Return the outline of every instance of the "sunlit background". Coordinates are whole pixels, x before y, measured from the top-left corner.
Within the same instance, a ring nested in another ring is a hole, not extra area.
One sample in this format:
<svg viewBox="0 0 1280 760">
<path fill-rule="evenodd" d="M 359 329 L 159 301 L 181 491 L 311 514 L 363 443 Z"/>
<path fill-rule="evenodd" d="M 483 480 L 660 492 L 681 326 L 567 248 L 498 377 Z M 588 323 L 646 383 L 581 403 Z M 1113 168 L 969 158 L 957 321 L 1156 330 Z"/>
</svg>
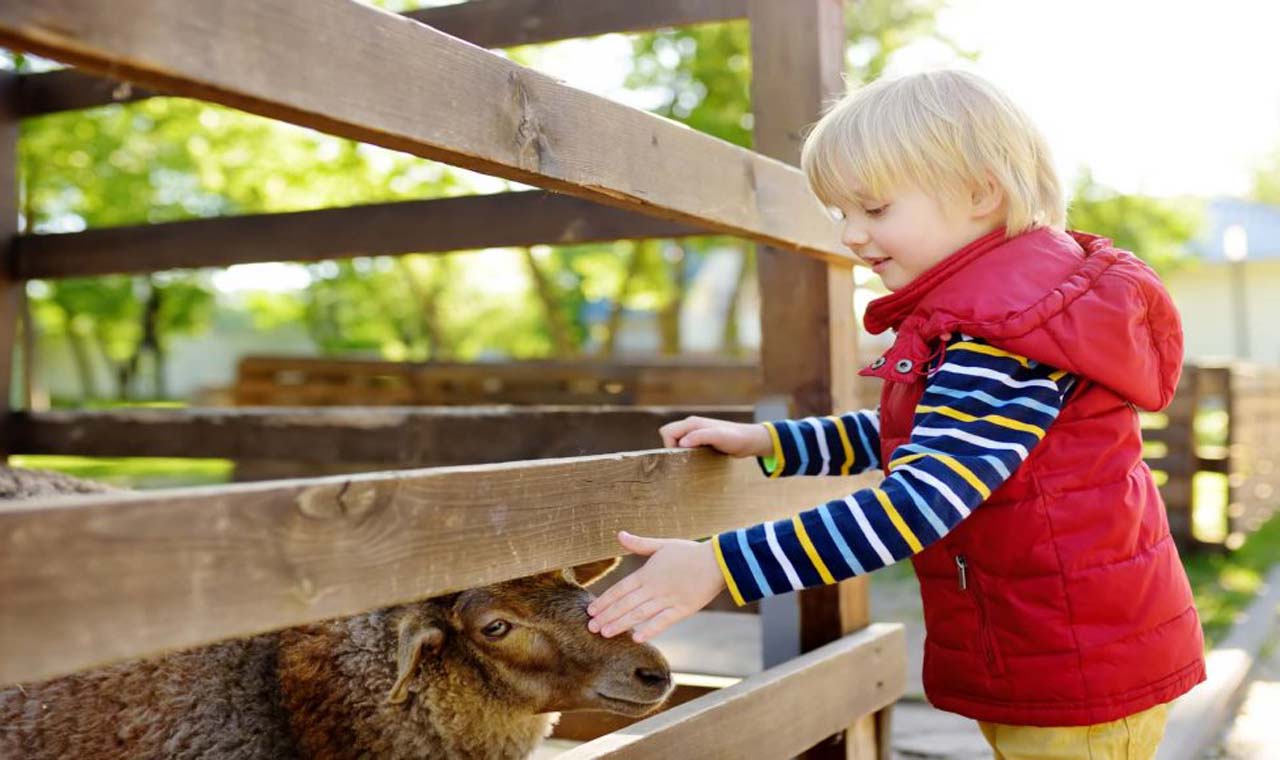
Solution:
<svg viewBox="0 0 1280 760">
<path fill-rule="evenodd" d="M 1280 3 L 1269 0 L 1071 0 L 870 0 L 848 3 L 847 75 L 851 87 L 874 78 L 945 66 L 966 67 L 996 82 L 1027 110 L 1045 133 L 1072 201 L 1071 226 L 1112 237 L 1156 266 L 1183 313 L 1189 363 L 1242 362 L 1269 370 L 1280 362 L 1280 30 Z M 195 271 L 30 282 L 26 308 L 34 329 L 23 354 L 20 407 L 227 404 L 238 360 L 247 355 L 359 357 L 406 361 L 473 361 L 542 358 L 616 360 L 674 356 L 750 360 L 759 348 L 759 307 L 752 246 L 720 237 L 346 259 L 303 264 L 265 263 Z M 23 232 L 50 233 L 215 216 L 244 215 L 526 189 L 513 183 L 189 100 L 158 98 L 24 120 L 19 170 Z M 745 21 L 631 35 L 616 34 L 498 52 L 575 86 L 653 112 L 746 147 L 751 145 L 750 55 Z M 1229 560 L 1194 559 L 1189 566 L 1211 637 L 1222 634 L 1255 591 L 1280 544 L 1275 518 L 1248 542 L 1228 529 L 1227 475 L 1205 471 L 1194 475 L 1196 536 L 1240 551 Z M 22 463 L 59 466 L 85 476 L 145 486 L 227 479 L 232 464 L 224 461 L 154 460 L 147 464 L 29 457 Z M 1280 673 L 1265 671 L 1223 752 L 1244 759 L 1280 745 Z M 1194 437 L 1204 456 L 1229 450 L 1227 403 L 1197 413 Z M 5 53 L 0 65 L 25 73 L 48 71 L 58 63 Z M 857 270 L 857 311 L 884 290 L 870 271 Z M 372 2 L 394 12 L 445 3 Z M 862 335 L 863 351 L 876 351 L 885 339 Z M 1274 502 L 1270 489 L 1252 495 Z"/>
</svg>

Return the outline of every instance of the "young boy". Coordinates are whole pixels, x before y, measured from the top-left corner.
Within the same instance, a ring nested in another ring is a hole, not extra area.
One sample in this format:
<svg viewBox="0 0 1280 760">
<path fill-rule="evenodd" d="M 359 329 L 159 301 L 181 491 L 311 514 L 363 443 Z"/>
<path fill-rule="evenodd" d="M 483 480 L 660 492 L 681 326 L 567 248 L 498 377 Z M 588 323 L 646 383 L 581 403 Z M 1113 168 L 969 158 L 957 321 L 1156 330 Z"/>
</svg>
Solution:
<svg viewBox="0 0 1280 760">
<path fill-rule="evenodd" d="M 921 585 L 926 627 L 924 686 L 933 705 L 976 719 L 998 757 L 1151 757 L 1163 734 L 1167 703 L 1205 678 L 1200 625 L 1155 484 L 1143 460 L 1137 408 L 1156 410 L 1170 403 L 1180 371 L 1182 350 L 1179 317 L 1156 276 L 1139 260 L 1096 236 L 1066 231 L 1062 191 L 1042 137 L 1025 115 L 992 85 L 966 72 L 942 71 L 877 82 L 841 100 L 816 126 L 806 142 L 801 163 L 818 198 L 843 216 L 842 240 L 894 292 L 871 303 L 864 320 L 870 333 L 895 330 L 894 344 L 861 373 L 884 379 L 879 410 L 752 425 L 692 417 L 661 428 L 665 446 L 710 446 L 732 456 L 758 456 L 768 477 L 851 474 L 881 466 L 884 482 L 787 519 L 721 534 L 704 543 L 620 535 L 623 547 L 650 559 L 592 603 L 590 628 L 608 637 L 630 629 L 641 642 L 701 608 L 726 586 L 737 603 L 857 576 L 911 556 Z"/>
</svg>

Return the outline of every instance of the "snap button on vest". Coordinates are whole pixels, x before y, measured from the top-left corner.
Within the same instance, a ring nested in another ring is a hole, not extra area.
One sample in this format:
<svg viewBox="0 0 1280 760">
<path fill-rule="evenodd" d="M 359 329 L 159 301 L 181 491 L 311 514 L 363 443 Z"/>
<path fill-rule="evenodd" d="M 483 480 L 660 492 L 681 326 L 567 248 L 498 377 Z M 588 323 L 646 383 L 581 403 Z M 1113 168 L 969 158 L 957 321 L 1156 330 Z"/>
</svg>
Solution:
<svg viewBox="0 0 1280 760">
<path fill-rule="evenodd" d="M 907 359 L 899 359 L 895 365 L 895 370 L 900 373 L 907 373 L 911 371 L 914 365 L 912 361 Z"/>
<path fill-rule="evenodd" d="M 878 369 L 886 363 L 886 359 L 882 356 L 874 360 L 870 365 L 871 369 Z"/>
</svg>

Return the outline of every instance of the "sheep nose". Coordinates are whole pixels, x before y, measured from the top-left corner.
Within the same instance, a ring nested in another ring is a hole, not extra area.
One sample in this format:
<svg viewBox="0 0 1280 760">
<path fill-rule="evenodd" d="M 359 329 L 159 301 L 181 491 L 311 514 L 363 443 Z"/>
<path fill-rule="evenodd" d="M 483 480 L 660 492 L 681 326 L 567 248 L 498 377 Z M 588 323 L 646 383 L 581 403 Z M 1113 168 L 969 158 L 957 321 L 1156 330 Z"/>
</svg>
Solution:
<svg viewBox="0 0 1280 760">
<path fill-rule="evenodd" d="M 669 685 L 670 677 L 668 672 L 661 669 L 640 667 L 635 670 L 634 675 L 642 684 L 648 687 L 656 687 L 665 688 Z"/>
</svg>

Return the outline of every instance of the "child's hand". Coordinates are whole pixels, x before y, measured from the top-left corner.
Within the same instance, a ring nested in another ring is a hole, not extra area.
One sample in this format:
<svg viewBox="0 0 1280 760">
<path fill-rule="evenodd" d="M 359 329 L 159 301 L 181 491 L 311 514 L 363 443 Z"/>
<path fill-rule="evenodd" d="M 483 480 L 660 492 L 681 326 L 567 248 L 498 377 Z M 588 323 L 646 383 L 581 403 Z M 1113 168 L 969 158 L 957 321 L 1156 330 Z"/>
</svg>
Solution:
<svg viewBox="0 0 1280 760">
<path fill-rule="evenodd" d="M 632 628 L 634 641 L 644 642 L 710 603 L 725 585 L 711 544 L 685 540 L 643 538 L 620 531 L 619 542 L 630 552 L 650 557 L 641 568 L 616 583 L 589 605 L 588 612 L 592 617 L 588 624 L 589 629 L 608 638 Z"/>
<path fill-rule="evenodd" d="M 739 457 L 759 456 L 766 457 L 773 454 L 772 439 L 764 425 L 741 423 L 695 416 L 690 417 L 662 426 L 659 431 L 666 448 L 682 447 L 687 448 L 708 445 L 723 453 Z"/>
</svg>

